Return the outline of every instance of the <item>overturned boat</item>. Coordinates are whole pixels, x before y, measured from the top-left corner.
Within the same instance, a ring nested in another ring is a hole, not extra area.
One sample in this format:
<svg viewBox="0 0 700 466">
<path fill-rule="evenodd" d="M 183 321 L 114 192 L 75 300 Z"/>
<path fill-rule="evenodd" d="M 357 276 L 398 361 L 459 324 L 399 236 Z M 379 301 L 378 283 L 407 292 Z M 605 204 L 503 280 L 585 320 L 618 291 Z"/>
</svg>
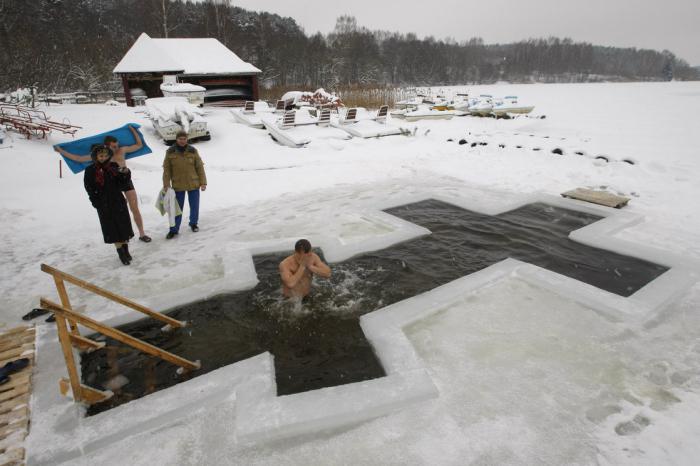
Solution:
<svg viewBox="0 0 700 466">
<path fill-rule="evenodd" d="M 145 100 L 145 105 L 153 126 L 158 135 L 163 139 L 166 144 L 171 144 L 175 142 L 177 132 L 182 130 L 188 133 L 188 140 L 207 140 L 211 139 L 206 120 L 203 118 L 201 109 L 189 103 L 186 97 L 161 97 L 159 98 L 150 98 Z"/>
<path fill-rule="evenodd" d="M 370 116 L 362 109 L 354 108 L 350 108 L 344 111 L 339 111 L 338 117 L 331 120 L 331 125 L 342 130 L 355 137 L 364 138 L 371 138 L 405 134 L 411 134 L 410 129 L 387 124 L 388 106 L 383 104 L 374 116 Z"/>
<path fill-rule="evenodd" d="M 315 139 L 350 139 L 350 134 L 339 129 L 331 127 L 331 114 L 330 109 L 323 109 L 318 117 L 311 114 L 306 107 L 298 110 L 288 110 L 284 114 L 272 113 L 261 116 L 262 121 L 269 134 L 274 140 L 283 145 L 294 148 L 304 147 Z"/>
</svg>

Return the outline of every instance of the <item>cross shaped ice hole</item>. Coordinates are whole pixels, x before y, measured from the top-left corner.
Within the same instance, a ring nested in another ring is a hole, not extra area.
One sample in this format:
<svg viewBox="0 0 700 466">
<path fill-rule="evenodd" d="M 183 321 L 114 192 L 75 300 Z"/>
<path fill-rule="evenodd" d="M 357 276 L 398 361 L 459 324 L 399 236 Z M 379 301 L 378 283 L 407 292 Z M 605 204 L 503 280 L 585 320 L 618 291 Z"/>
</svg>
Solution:
<svg viewBox="0 0 700 466">
<path fill-rule="evenodd" d="M 283 301 L 280 296 L 280 283 L 277 267 L 283 255 L 276 254 L 255 257 L 255 265 L 260 281 L 254 289 L 205 301 L 175 310 L 172 315 L 192 323 L 190 327 L 173 335 L 162 334 L 151 322 L 140 322 L 126 326 L 126 331 L 189 359 L 200 359 L 204 366 L 192 376 L 268 351 L 274 355 L 278 394 L 283 395 L 379 377 L 384 373 L 359 325 L 359 316 L 435 288 L 510 257 L 545 268 L 622 296 L 628 296 L 667 270 L 662 266 L 578 243 L 567 238 L 570 232 L 597 221 L 600 217 L 541 204 L 532 204 L 496 216 L 482 215 L 434 199 L 386 210 L 391 214 L 429 229 L 431 234 L 383 250 L 366 253 L 332 266 L 333 274 L 330 280 L 316 280 L 313 295 L 300 305 Z M 112 356 L 112 363 L 107 365 L 110 349 L 95 352 L 83 359 L 83 377 L 90 384 L 104 382 L 109 372 L 104 367 L 117 361 L 119 368 L 131 381 L 109 402 L 113 405 L 178 382 L 172 375 L 174 368 L 163 362 L 152 363 L 152 377 L 142 375 L 148 357 L 125 350 L 123 356 Z M 97 405 L 92 411 L 104 410 Z"/>
</svg>

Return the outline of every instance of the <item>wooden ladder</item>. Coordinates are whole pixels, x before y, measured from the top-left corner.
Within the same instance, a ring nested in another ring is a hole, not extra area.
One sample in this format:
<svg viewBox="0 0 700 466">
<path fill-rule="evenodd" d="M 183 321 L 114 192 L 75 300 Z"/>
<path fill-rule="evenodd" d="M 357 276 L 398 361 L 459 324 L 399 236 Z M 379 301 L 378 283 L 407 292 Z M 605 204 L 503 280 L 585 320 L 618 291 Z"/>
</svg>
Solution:
<svg viewBox="0 0 700 466">
<path fill-rule="evenodd" d="M 159 348 L 75 311 L 71 306 L 65 285 L 67 282 L 156 319 L 176 328 L 186 326 L 186 322 L 180 321 L 158 312 L 50 266 L 42 263 L 41 270 L 53 276 L 56 287 L 61 303 L 60 305 L 45 298 L 40 298 L 41 307 L 52 311 L 55 316 L 59 339 L 66 363 L 69 379 L 61 379 L 59 382 L 61 393 L 65 395 L 71 389 L 75 401 L 90 404 L 94 404 L 107 400 L 113 395 L 111 391 L 103 391 L 84 385 L 80 381 L 72 350 L 74 347 L 80 350 L 92 350 L 104 347 L 105 342 L 98 342 L 80 335 L 77 325 L 79 324 L 138 350 L 181 367 L 184 370 L 198 370 L 201 366 L 199 361 L 191 361 Z"/>
</svg>

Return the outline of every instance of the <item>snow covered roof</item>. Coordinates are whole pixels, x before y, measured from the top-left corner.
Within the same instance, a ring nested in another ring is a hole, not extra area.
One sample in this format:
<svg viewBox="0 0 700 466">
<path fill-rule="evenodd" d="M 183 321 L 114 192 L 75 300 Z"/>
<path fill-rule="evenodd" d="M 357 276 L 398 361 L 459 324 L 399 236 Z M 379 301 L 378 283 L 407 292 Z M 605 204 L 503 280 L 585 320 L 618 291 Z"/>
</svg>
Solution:
<svg viewBox="0 0 700 466">
<path fill-rule="evenodd" d="M 224 75 L 241 74 L 256 74 L 262 71 L 240 58 L 215 38 L 200 38 L 152 39 L 146 33 L 142 33 L 112 72 L 117 73 L 171 72 L 185 75 L 214 74 Z"/>
</svg>

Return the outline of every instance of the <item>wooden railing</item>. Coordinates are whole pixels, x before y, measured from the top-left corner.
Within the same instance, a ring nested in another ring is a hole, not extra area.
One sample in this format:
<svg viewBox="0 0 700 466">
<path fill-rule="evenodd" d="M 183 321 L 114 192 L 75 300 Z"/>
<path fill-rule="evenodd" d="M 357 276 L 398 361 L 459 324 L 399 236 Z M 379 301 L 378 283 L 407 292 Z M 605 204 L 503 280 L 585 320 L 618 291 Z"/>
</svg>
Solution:
<svg viewBox="0 0 700 466">
<path fill-rule="evenodd" d="M 45 298 L 40 299 L 41 307 L 52 311 L 55 315 L 59 339 L 66 363 L 69 379 L 60 381 L 61 393 L 66 394 L 69 386 L 76 401 L 92 404 L 104 401 L 112 396 L 112 392 L 100 390 L 81 384 L 72 351 L 73 347 L 83 350 L 92 350 L 104 347 L 104 343 L 95 341 L 80 335 L 77 325 L 81 325 L 143 352 L 179 366 L 185 370 L 195 370 L 200 368 L 200 361 L 190 361 L 168 352 L 77 312 L 72 308 L 64 282 L 73 284 L 93 293 L 136 310 L 166 323 L 172 327 L 184 327 L 186 323 L 157 312 L 123 297 L 47 265 L 42 263 L 41 270 L 53 276 L 61 303 L 60 305 Z"/>
</svg>

